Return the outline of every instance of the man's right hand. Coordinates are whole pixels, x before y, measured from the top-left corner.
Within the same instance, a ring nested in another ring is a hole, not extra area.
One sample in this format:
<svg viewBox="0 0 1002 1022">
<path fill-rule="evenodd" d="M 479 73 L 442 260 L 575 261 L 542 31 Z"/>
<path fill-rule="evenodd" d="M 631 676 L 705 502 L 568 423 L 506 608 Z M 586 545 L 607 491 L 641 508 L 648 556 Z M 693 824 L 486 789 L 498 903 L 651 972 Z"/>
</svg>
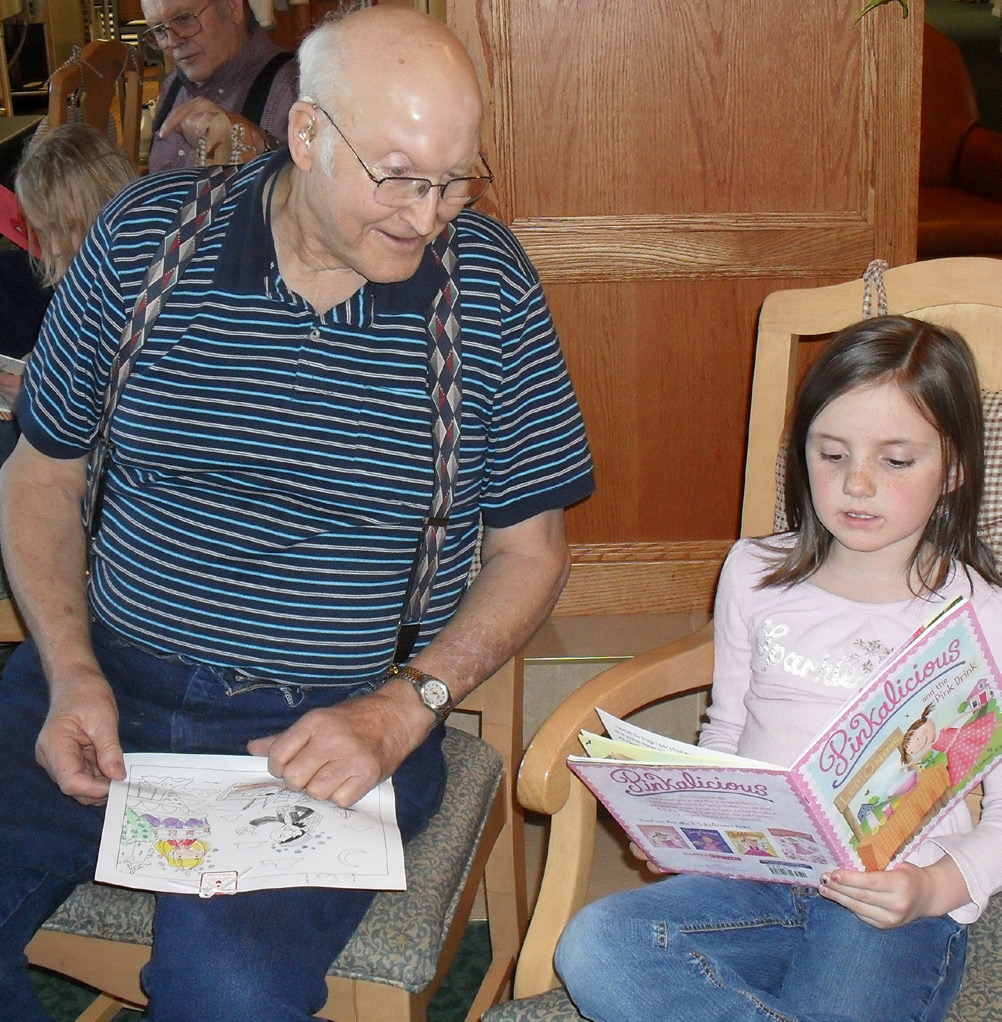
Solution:
<svg viewBox="0 0 1002 1022">
<path fill-rule="evenodd" d="M 96 672 L 55 687 L 49 711 L 36 743 L 36 759 L 62 791 L 84 805 L 100 805 L 106 801 L 111 779 L 125 779 L 125 766 L 118 735 L 118 715 L 116 702 L 107 681 Z"/>
</svg>

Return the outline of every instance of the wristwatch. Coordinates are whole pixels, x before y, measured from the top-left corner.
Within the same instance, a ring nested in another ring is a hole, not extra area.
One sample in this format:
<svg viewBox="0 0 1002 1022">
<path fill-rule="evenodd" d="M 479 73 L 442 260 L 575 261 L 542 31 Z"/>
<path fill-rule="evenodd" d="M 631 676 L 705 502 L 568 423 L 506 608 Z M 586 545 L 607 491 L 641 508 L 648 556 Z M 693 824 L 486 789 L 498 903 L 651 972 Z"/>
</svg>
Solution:
<svg viewBox="0 0 1002 1022">
<path fill-rule="evenodd" d="M 411 683 L 425 707 L 435 715 L 435 726 L 441 726 L 453 708 L 453 702 L 448 686 L 441 680 L 410 666 L 401 666 L 394 664 L 386 671 L 386 678 L 399 677 L 403 678 Z"/>
</svg>

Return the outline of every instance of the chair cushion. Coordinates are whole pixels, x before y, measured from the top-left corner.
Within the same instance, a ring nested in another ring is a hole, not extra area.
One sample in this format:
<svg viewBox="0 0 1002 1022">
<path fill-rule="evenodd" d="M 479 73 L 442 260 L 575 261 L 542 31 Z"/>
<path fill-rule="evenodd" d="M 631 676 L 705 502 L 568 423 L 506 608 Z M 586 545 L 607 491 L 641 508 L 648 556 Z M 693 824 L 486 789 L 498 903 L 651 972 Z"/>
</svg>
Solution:
<svg viewBox="0 0 1002 1022">
<path fill-rule="evenodd" d="M 425 830 L 405 846 L 406 891 L 379 891 L 354 935 L 329 970 L 330 975 L 384 983 L 416 993 L 424 989 L 434 976 L 444 941 L 504 771 L 500 754 L 485 741 L 450 727 L 442 745 L 447 768 L 447 783 L 442 805 Z M 151 945 L 154 894 L 92 882 L 80 885 L 44 925 L 45 929 L 143 945 Z"/>
<path fill-rule="evenodd" d="M 483 1015 L 482 1022 L 584 1022 L 583 1017 L 577 1012 L 563 988 L 558 988 L 534 997 L 513 1001 L 496 1006 Z"/>
<path fill-rule="evenodd" d="M 997 1022 L 1002 1004 L 1002 970 L 998 967 L 1002 959 L 1002 894 L 996 894 L 990 901 L 984 913 L 970 928 L 967 958 L 962 988 L 944 1022 Z"/>
<path fill-rule="evenodd" d="M 991 547 L 998 563 L 1002 565 L 1002 392 L 984 391 L 983 396 L 985 451 L 985 469 L 984 492 L 978 525 L 979 536 Z"/>
</svg>

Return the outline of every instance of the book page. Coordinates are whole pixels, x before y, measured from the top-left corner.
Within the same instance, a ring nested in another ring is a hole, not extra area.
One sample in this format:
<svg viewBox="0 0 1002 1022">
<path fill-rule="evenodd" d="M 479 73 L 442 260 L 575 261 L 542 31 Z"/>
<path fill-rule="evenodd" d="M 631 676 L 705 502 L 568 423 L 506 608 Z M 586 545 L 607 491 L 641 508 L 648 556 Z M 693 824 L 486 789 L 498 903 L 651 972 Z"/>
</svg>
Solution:
<svg viewBox="0 0 1002 1022">
<path fill-rule="evenodd" d="M 731 763 L 735 765 L 773 768 L 777 765 L 744 757 L 702 748 L 698 746 L 675 740 L 663 735 L 646 730 L 631 723 L 620 719 L 596 706 L 596 711 L 610 739 L 629 745 L 668 754 L 668 756 L 657 758 L 656 762 L 672 762 L 675 755 L 685 757 L 694 758 L 713 763 Z"/>
<path fill-rule="evenodd" d="M 585 731 L 580 731 L 579 739 L 586 754 L 592 759 L 617 760 L 627 760 L 650 764 L 663 763 L 693 763 L 714 764 L 727 761 L 720 754 L 710 753 L 702 754 L 698 747 L 680 743 L 672 743 L 680 748 L 662 749 L 638 745 Z"/>
<path fill-rule="evenodd" d="M 127 779 L 111 783 L 95 879 L 102 882 L 155 891 L 207 896 L 263 889 L 308 886 L 405 890 L 403 848 L 396 820 L 392 780 L 385 781 L 348 810 L 290 790 L 268 773 L 265 757 L 152 754 L 125 754 Z"/>
<path fill-rule="evenodd" d="M 831 838 L 849 849 L 867 869 L 883 869 L 903 855 L 975 784 L 996 765 L 1002 753 L 1002 715 L 999 710 L 1000 674 L 970 602 L 960 600 L 885 662 L 792 768 L 829 824 Z"/>
</svg>

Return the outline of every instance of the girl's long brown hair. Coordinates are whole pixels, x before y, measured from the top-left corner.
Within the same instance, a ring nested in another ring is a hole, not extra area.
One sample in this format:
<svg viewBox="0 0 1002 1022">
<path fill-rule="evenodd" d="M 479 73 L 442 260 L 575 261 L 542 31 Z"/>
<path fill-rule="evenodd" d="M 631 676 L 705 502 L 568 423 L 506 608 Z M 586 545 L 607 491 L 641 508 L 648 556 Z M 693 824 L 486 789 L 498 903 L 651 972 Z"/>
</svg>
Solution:
<svg viewBox="0 0 1002 1022">
<path fill-rule="evenodd" d="M 827 558 L 833 538 L 815 514 L 810 489 L 806 451 L 808 431 L 816 416 L 831 402 L 855 388 L 897 384 L 940 434 L 943 454 L 943 488 L 936 514 L 931 516 L 909 563 L 925 591 L 934 592 L 945 583 L 952 560 L 957 560 L 996 586 L 1002 583 L 992 552 L 977 535 L 977 520 L 984 489 L 984 457 L 982 401 L 975 358 L 966 342 L 957 333 L 933 324 L 903 316 L 883 316 L 865 320 L 843 330 L 830 341 L 806 375 L 797 396 L 785 439 L 786 473 L 786 515 L 795 539 L 791 549 L 776 549 L 777 562 L 759 586 L 791 586 L 814 575 Z"/>
</svg>

